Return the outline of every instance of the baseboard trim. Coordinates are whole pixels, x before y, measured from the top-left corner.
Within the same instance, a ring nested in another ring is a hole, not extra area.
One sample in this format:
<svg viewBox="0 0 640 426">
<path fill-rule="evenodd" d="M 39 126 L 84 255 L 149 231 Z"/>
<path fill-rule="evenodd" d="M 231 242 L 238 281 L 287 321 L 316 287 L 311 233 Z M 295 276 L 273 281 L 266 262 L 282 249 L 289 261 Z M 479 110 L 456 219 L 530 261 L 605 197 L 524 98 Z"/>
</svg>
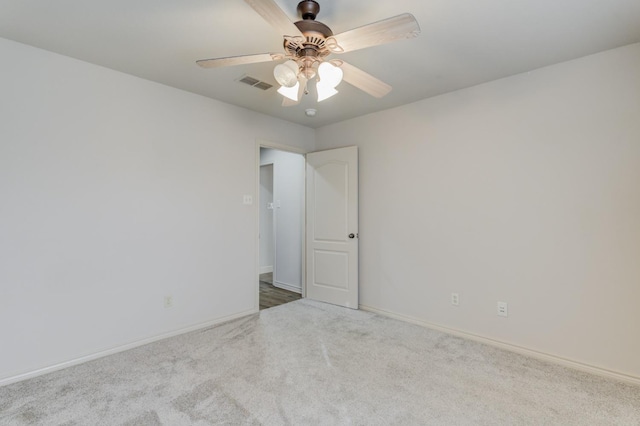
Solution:
<svg viewBox="0 0 640 426">
<path fill-rule="evenodd" d="M 257 313 L 258 309 L 252 309 L 240 313 L 197 324 L 170 332 L 139 340 L 115 347 L 45 367 L 35 370 L 0 379 L 0 387 L 25 380 L 77 365 L 138 347 L 151 343 L 173 337 L 190 332 L 220 324 L 229 321 Z"/>
<path fill-rule="evenodd" d="M 299 287 L 277 281 L 274 281 L 273 284 L 275 287 L 294 292 L 300 294 L 302 294 L 302 289 Z"/>
<path fill-rule="evenodd" d="M 636 385 L 640 385 L 640 377 L 630 375 L 587 364 L 577 361 L 542 352 L 467 332 L 435 324 L 413 317 L 363 305 L 359 305 L 360 309 L 398 320 L 418 325 L 427 328 L 439 331 L 455 336 L 475 341 L 527 356 L 596 375 Z"/>
<path fill-rule="evenodd" d="M 264 267 L 260 267 L 260 274 L 271 273 L 273 272 L 273 266 L 262 266 Z"/>
</svg>

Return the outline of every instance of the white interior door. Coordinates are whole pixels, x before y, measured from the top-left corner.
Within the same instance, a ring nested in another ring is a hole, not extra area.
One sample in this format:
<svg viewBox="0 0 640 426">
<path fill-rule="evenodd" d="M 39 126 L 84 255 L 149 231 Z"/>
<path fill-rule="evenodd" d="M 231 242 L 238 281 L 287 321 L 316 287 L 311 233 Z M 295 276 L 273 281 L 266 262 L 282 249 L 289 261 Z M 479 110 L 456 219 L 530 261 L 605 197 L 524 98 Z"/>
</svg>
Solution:
<svg viewBox="0 0 640 426">
<path fill-rule="evenodd" d="M 358 154 L 357 147 L 348 147 L 307 154 L 306 259 L 306 297 L 358 310 Z"/>
</svg>

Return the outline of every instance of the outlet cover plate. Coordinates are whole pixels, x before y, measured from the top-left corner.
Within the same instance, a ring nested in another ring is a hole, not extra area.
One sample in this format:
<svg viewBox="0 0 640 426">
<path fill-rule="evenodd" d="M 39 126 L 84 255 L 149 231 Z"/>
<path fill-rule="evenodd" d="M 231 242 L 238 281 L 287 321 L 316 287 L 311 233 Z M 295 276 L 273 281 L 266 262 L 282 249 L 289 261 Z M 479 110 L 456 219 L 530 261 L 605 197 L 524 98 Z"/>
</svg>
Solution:
<svg viewBox="0 0 640 426">
<path fill-rule="evenodd" d="M 459 306 L 459 294 L 457 293 L 451 293 L 451 304 L 455 306 Z"/>
<path fill-rule="evenodd" d="M 168 309 L 169 307 L 170 309 L 173 305 L 173 300 L 172 296 L 165 296 L 164 301 L 164 307 Z"/>
</svg>

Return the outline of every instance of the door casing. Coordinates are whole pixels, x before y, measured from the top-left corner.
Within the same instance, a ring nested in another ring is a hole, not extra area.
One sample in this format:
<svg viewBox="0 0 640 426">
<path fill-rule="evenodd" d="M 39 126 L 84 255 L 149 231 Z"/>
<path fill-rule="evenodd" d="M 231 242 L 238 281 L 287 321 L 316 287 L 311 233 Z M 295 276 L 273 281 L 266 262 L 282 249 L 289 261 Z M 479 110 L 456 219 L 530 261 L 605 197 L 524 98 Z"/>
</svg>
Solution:
<svg viewBox="0 0 640 426">
<path fill-rule="evenodd" d="M 260 184 L 260 148 L 266 148 L 299 154 L 306 157 L 307 151 L 298 148 L 280 144 L 265 140 L 257 139 L 255 146 L 255 163 L 254 170 L 256 170 L 256 176 L 255 189 L 254 193 L 259 194 Z M 255 217 L 256 225 L 258 232 L 255 232 L 255 240 L 256 254 L 254 270 L 255 270 L 256 284 L 258 283 L 260 264 L 260 256 L 259 252 L 260 246 L 259 236 L 260 222 L 260 209 L 257 207 Z M 303 231 L 302 240 L 301 257 L 302 261 L 301 270 L 301 279 L 302 297 L 306 298 L 306 265 L 305 258 L 306 236 Z M 259 311 L 259 285 L 255 285 L 254 306 L 255 312 Z M 306 205 L 306 194 L 303 194 L 303 205 Z M 303 224 L 305 219 L 305 208 L 302 212 L 303 218 Z M 259 203 L 259 195 L 257 198 Z"/>
</svg>

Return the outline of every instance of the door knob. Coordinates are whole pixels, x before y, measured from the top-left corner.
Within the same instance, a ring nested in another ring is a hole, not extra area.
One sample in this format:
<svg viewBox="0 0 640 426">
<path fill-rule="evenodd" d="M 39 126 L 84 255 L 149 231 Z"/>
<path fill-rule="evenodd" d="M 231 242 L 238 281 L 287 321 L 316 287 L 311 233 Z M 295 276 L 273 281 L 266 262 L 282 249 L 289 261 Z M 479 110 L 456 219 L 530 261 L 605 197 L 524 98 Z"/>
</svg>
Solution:
<svg viewBox="0 0 640 426">
<path fill-rule="evenodd" d="M 354 239 L 355 238 L 355 234 L 351 233 L 347 236 L 351 239 Z"/>
</svg>

